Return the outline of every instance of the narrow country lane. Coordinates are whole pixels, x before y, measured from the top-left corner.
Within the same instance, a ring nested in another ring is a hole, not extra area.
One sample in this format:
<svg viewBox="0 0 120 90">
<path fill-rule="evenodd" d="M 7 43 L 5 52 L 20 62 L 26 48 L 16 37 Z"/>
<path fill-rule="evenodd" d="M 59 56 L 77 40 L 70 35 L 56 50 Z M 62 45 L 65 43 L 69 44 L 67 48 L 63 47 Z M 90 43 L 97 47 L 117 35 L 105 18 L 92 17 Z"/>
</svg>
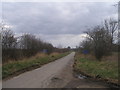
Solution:
<svg viewBox="0 0 120 90">
<path fill-rule="evenodd" d="M 79 79 L 74 77 L 73 72 L 73 67 L 72 67 L 74 62 L 74 58 L 75 52 L 72 52 L 72 53 L 62 58 L 50 63 L 43 66 L 37 69 L 27 72 L 15 77 L 10 79 L 6 81 L 3 81 L 3 88 L 106 88 L 106 85 L 103 84 L 98 82 L 94 82 L 86 79 Z"/>
<path fill-rule="evenodd" d="M 52 77 L 56 76 L 57 74 L 57 73 L 61 72 L 62 68 L 63 70 L 65 66 L 72 60 L 73 60 L 75 53 L 74 51 L 73 53 L 72 53 L 67 56 L 62 58 L 50 63 L 45 65 L 40 68 L 24 73 L 9 80 L 5 81 L 3 81 L 3 88 L 42 88 L 47 87 L 47 86 L 49 83 Z"/>
</svg>

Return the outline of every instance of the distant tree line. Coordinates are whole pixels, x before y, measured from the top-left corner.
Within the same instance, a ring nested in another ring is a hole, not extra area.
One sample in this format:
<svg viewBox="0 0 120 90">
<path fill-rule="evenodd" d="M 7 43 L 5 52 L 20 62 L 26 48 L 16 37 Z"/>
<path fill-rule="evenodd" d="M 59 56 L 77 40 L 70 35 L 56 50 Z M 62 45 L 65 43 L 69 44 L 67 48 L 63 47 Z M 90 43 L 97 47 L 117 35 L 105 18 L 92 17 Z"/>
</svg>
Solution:
<svg viewBox="0 0 120 90">
<path fill-rule="evenodd" d="M 114 51 L 118 51 L 118 47 L 120 46 L 117 40 L 118 40 L 118 22 L 116 20 L 109 18 L 111 19 L 104 20 L 104 21 L 103 25 L 99 25 L 94 27 L 90 29 L 85 32 L 87 35 L 86 41 L 85 39 L 80 45 L 79 49 L 80 51 L 87 50 L 91 53 L 93 53 L 98 60 L 101 60 L 102 57 L 108 55 L 112 55 L 110 54 Z"/>
<path fill-rule="evenodd" d="M 52 44 L 45 42 L 44 42 L 38 38 L 34 35 L 30 34 L 23 34 L 22 36 L 16 37 L 14 33 L 12 32 L 14 31 L 8 30 L 3 30 L 1 31 L 2 39 L 2 58 L 3 62 L 6 62 L 11 59 L 12 60 L 19 60 L 20 58 L 33 56 L 34 55 L 39 52 L 41 52 L 45 49 L 47 54 L 51 54 L 49 53 L 53 52 L 54 48 Z"/>
</svg>

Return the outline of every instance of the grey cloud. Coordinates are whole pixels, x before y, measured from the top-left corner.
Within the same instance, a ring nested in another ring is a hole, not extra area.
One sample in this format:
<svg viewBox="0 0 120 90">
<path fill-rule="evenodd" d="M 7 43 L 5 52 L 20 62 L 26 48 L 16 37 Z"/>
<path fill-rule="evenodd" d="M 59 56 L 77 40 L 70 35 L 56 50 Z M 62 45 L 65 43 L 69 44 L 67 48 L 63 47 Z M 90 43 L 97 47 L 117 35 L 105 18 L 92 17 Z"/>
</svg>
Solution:
<svg viewBox="0 0 120 90">
<path fill-rule="evenodd" d="M 117 13 L 115 9 L 112 5 L 114 3 L 42 3 L 38 2 L 40 3 L 4 3 L 3 6 L 4 19 L 9 23 L 13 25 L 14 26 L 16 26 L 14 30 L 15 31 L 19 33 L 22 32 L 36 33 L 47 34 L 77 34 L 81 33 L 85 30 L 85 26 L 91 26 L 100 23 L 105 16 L 110 15 L 114 13 Z"/>
</svg>

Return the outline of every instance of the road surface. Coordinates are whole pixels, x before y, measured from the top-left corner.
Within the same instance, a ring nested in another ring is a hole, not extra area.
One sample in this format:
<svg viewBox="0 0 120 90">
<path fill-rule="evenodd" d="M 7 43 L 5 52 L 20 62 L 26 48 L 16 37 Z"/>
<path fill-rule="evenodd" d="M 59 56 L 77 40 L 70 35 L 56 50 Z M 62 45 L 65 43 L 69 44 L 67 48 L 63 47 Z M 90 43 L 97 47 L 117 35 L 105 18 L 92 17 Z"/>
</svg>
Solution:
<svg viewBox="0 0 120 90">
<path fill-rule="evenodd" d="M 50 63 L 43 66 L 37 69 L 30 71 L 24 73 L 20 75 L 5 81 L 3 81 L 3 88 L 61 88 L 63 87 L 68 88 L 73 87 L 71 88 L 80 87 L 88 87 L 86 88 L 95 87 L 105 87 L 105 86 L 95 82 L 91 82 L 87 80 L 82 80 L 81 78 L 81 80 L 77 78 L 76 79 L 73 75 L 72 64 L 73 66 L 75 52 L 72 52 L 72 53 L 62 58 Z"/>
</svg>

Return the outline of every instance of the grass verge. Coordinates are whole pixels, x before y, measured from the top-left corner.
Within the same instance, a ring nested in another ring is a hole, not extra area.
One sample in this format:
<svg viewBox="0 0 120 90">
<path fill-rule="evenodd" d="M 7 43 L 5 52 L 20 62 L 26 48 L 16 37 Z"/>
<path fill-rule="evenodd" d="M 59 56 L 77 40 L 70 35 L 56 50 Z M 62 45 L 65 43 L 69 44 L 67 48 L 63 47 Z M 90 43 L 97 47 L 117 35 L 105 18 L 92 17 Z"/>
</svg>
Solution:
<svg viewBox="0 0 120 90">
<path fill-rule="evenodd" d="M 94 59 L 91 59 L 90 56 L 85 56 L 79 53 L 77 53 L 75 57 L 75 59 L 74 70 L 90 77 L 95 78 L 93 79 L 103 80 L 109 82 L 118 84 L 118 60 L 103 60 L 99 61 Z"/>
<path fill-rule="evenodd" d="M 18 75 L 26 71 L 29 71 L 42 66 L 43 65 L 56 60 L 65 56 L 69 54 L 69 52 L 65 52 L 67 53 L 59 53 L 55 54 L 57 53 L 53 53 L 50 55 L 42 55 L 40 54 L 39 56 L 39 54 L 36 56 L 29 58 L 23 59 L 25 60 L 13 61 L 9 62 L 3 65 L 2 66 L 2 78 L 5 79 L 10 78 L 10 77 Z"/>
</svg>

